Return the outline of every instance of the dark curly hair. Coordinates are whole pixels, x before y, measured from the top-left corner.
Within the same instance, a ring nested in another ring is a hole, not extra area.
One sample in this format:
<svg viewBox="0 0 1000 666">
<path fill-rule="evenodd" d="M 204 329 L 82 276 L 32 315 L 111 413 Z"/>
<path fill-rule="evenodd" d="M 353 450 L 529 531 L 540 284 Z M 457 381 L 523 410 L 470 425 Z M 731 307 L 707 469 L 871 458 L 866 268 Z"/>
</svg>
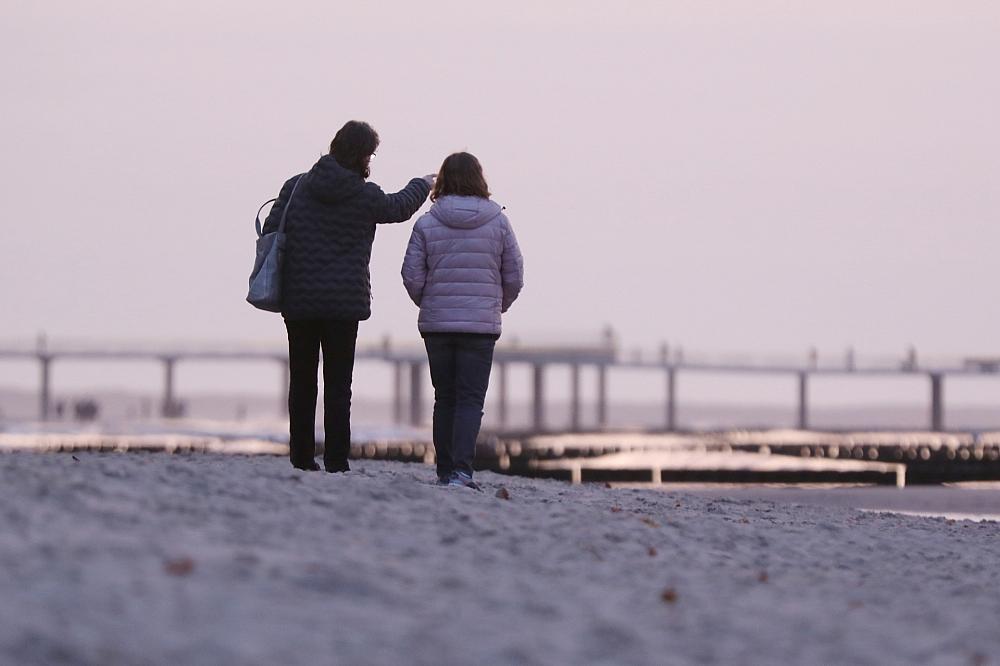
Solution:
<svg viewBox="0 0 1000 666">
<path fill-rule="evenodd" d="M 445 159 L 441 167 L 430 196 L 432 201 L 444 195 L 462 195 L 489 198 L 491 194 L 486 183 L 481 165 L 477 158 L 468 152 L 458 152 L 450 155 Z"/>
<path fill-rule="evenodd" d="M 378 147 L 380 142 L 379 136 L 372 126 L 365 122 L 353 120 L 347 122 L 336 134 L 330 145 L 330 153 L 342 167 L 357 173 L 363 178 L 368 178 L 370 174 L 370 159 Z"/>
</svg>

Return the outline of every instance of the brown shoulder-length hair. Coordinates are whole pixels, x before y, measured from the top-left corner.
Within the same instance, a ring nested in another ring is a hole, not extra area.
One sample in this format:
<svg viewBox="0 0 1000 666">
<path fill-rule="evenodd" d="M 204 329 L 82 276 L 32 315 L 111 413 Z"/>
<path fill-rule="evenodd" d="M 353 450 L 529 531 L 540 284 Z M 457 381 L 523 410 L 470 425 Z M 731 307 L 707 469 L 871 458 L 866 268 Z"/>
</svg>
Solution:
<svg viewBox="0 0 1000 666">
<path fill-rule="evenodd" d="M 370 174 L 370 159 L 378 147 L 380 142 L 379 136 L 372 126 L 362 121 L 350 120 L 336 134 L 330 145 L 330 153 L 343 168 L 356 172 L 363 178 L 367 179 Z"/>
<path fill-rule="evenodd" d="M 491 194 L 483 174 L 481 164 L 475 156 L 466 152 L 459 152 L 449 155 L 444 161 L 439 172 L 430 196 L 432 202 L 442 196 L 451 195 L 474 196 L 485 198 L 489 198 Z"/>
</svg>

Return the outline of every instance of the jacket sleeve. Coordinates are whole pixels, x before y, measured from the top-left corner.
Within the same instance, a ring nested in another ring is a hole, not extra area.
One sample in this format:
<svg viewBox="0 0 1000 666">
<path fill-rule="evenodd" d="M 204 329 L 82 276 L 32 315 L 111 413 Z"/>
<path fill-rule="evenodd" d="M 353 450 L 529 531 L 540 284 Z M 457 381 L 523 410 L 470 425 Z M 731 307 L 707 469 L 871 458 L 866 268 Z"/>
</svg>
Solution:
<svg viewBox="0 0 1000 666">
<path fill-rule="evenodd" d="M 430 191 L 430 187 L 423 178 L 414 178 L 401 191 L 391 194 L 386 194 L 375 184 L 369 183 L 374 201 L 374 215 L 377 223 L 399 223 L 408 220 L 424 203 Z"/>
<path fill-rule="evenodd" d="M 404 285 L 412 301 L 419 307 L 421 303 L 423 291 L 426 281 L 427 273 L 426 256 L 426 246 L 424 237 L 419 228 L 415 225 L 404 257 L 401 273 Z"/>
<path fill-rule="evenodd" d="M 285 182 L 280 191 L 277 199 L 271 207 L 269 212 L 262 227 L 262 233 L 267 234 L 278 230 L 279 225 L 282 213 L 290 197 L 295 180 L 294 178 Z"/>
<path fill-rule="evenodd" d="M 523 258 L 514 232 L 507 221 L 506 232 L 501 256 L 502 306 L 501 311 L 506 312 L 518 296 L 523 286 Z"/>
</svg>

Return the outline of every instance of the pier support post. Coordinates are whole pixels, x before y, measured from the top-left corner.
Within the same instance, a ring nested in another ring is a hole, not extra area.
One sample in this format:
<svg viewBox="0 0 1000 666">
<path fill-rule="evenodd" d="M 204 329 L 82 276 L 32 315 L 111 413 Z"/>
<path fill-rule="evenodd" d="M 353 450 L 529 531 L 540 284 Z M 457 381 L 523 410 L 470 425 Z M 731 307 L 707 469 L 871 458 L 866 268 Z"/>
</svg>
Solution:
<svg viewBox="0 0 1000 666">
<path fill-rule="evenodd" d="M 423 420 L 422 407 L 422 368 L 423 364 L 419 361 L 412 361 L 410 364 L 410 424 L 414 426 L 420 426 Z"/>
<path fill-rule="evenodd" d="M 597 423 L 599 429 L 604 429 L 607 424 L 607 366 L 601 363 L 598 367 Z"/>
<path fill-rule="evenodd" d="M 666 374 L 666 405 L 665 424 L 667 432 L 674 432 L 676 429 L 676 371 L 673 367 L 667 369 Z"/>
<path fill-rule="evenodd" d="M 805 430 L 809 428 L 808 409 L 808 372 L 800 371 L 798 374 L 798 414 L 797 425 L 800 430 Z"/>
<path fill-rule="evenodd" d="M 174 357 L 164 357 L 162 360 L 164 364 L 164 384 L 163 397 L 161 405 L 161 415 L 165 418 L 169 418 L 177 416 L 176 403 L 174 393 L 174 372 L 176 360 Z"/>
<path fill-rule="evenodd" d="M 39 415 L 41 421 L 45 421 L 50 418 L 51 410 L 51 357 L 43 354 L 38 356 L 40 367 Z"/>
<path fill-rule="evenodd" d="M 544 400 L 544 364 L 537 363 L 533 365 L 533 430 L 536 432 L 543 432 L 545 427 Z"/>
<path fill-rule="evenodd" d="M 507 380 L 508 370 L 506 362 L 499 362 L 497 367 L 498 373 L 498 388 L 499 392 L 498 401 L 498 419 L 500 429 L 506 429 L 509 421 L 508 406 L 508 384 Z"/>
<path fill-rule="evenodd" d="M 939 373 L 932 373 L 929 375 L 931 384 L 930 427 L 933 432 L 943 432 L 945 427 L 944 420 L 943 389 L 943 375 Z"/>
<path fill-rule="evenodd" d="M 574 432 L 578 432 L 581 426 L 580 417 L 580 365 L 574 362 L 571 366 L 571 394 L 570 417 L 570 427 Z"/>
<path fill-rule="evenodd" d="M 399 361 L 393 362 L 393 420 L 396 425 L 401 425 L 403 422 L 403 364 Z"/>
</svg>

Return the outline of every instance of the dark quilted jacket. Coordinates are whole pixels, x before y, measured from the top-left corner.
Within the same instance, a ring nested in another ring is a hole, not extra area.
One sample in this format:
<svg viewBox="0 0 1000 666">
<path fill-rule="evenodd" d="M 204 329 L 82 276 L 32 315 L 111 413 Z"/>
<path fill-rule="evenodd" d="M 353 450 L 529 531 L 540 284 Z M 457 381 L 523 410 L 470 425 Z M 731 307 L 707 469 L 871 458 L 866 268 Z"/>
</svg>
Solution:
<svg viewBox="0 0 1000 666">
<path fill-rule="evenodd" d="M 401 192 L 386 195 L 377 184 L 367 182 L 354 172 L 341 167 L 331 155 L 325 155 L 305 174 L 288 209 L 282 292 L 282 315 L 287 319 L 318 319 L 360 321 L 370 318 L 371 293 L 369 263 L 377 224 L 405 222 L 420 208 L 429 193 L 429 186 L 423 178 L 414 178 Z M 297 176 L 285 183 L 264 224 L 264 233 L 276 230 Z"/>
</svg>

